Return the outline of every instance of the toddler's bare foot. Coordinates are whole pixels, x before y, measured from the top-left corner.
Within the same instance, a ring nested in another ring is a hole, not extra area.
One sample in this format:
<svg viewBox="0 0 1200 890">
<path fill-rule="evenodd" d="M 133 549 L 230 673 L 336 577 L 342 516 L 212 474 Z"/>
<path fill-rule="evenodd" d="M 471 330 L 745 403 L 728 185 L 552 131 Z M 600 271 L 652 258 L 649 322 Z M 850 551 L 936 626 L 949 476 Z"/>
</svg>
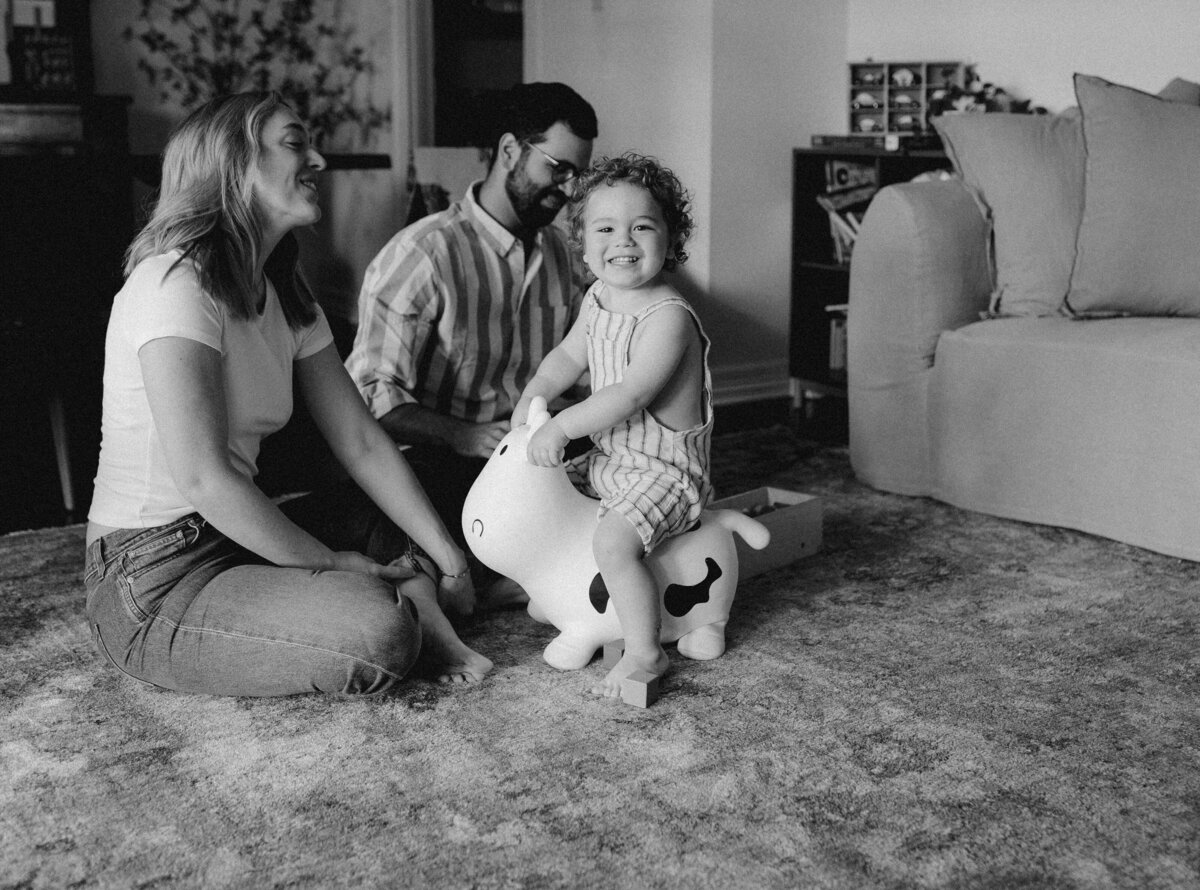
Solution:
<svg viewBox="0 0 1200 890">
<path fill-rule="evenodd" d="M 636 657 L 626 648 L 625 652 L 604 678 L 589 691 L 594 695 L 610 698 L 621 698 L 621 681 L 636 671 L 646 671 L 655 676 L 663 676 L 669 667 L 669 656 L 660 646 L 651 658 Z"/>
<path fill-rule="evenodd" d="M 484 656 L 474 651 L 461 641 L 449 620 L 438 605 L 432 582 L 426 577 L 418 577 L 401 584 L 400 591 L 411 599 L 416 607 L 422 634 L 422 655 L 436 670 L 438 683 L 477 683 L 493 668 L 493 663 Z"/>
</svg>

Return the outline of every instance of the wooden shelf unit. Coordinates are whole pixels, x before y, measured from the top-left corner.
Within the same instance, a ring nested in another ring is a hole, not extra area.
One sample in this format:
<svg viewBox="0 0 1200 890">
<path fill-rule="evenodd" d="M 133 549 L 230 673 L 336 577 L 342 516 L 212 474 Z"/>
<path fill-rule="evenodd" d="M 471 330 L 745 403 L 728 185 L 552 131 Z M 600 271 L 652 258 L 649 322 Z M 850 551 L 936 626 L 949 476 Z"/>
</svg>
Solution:
<svg viewBox="0 0 1200 890">
<path fill-rule="evenodd" d="M 807 392 L 845 396 L 845 375 L 830 367 L 830 327 L 834 318 L 826 307 L 844 304 L 848 301 L 850 263 L 836 263 L 828 213 L 816 203 L 815 196 L 828 193 L 834 163 L 847 162 L 872 168 L 878 188 L 910 180 L 922 172 L 951 168 L 944 152 L 930 150 L 899 152 L 854 149 L 796 148 L 793 153 L 792 269 L 789 344 L 789 373 L 797 406 Z"/>
<path fill-rule="evenodd" d="M 51 107 L 39 95 L 37 103 L 0 103 L 0 375 L 3 379 L 0 414 L 0 531 L 80 521 L 87 513 L 99 446 L 101 385 L 106 324 L 112 299 L 123 283 L 123 254 L 134 232 L 132 169 L 128 140 L 128 96 L 87 96 Z"/>
</svg>

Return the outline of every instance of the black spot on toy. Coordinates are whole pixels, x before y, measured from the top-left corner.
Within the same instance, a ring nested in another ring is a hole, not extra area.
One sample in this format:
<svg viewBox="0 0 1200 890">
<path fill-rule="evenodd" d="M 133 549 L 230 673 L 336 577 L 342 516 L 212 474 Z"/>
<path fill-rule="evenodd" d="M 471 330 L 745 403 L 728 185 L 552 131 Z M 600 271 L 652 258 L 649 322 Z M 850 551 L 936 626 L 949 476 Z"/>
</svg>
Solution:
<svg viewBox="0 0 1200 890">
<path fill-rule="evenodd" d="M 717 562 L 710 557 L 706 557 L 707 574 L 703 580 L 693 585 L 669 584 L 664 591 L 664 607 L 670 615 L 677 618 L 686 615 L 694 606 L 709 601 L 711 586 L 724 574 Z"/>
<path fill-rule="evenodd" d="M 610 598 L 606 585 L 601 575 L 598 572 L 594 577 L 589 587 L 589 598 L 592 606 L 598 614 L 603 614 L 605 611 Z"/>
</svg>

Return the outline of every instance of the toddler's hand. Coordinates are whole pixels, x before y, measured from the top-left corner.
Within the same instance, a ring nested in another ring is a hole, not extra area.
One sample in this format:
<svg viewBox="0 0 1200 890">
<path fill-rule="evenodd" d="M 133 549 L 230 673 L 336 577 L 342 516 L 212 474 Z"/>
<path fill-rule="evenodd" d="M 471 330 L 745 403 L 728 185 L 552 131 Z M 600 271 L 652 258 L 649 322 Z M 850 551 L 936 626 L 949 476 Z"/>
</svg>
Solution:
<svg viewBox="0 0 1200 890">
<path fill-rule="evenodd" d="M 548 467 L 559 466 L 569 439 L 562 431 L 556 420 L 552 419 L 545 422 L 531 437 L 527 447 L 527 458 L 529 462 L 537 466 Z"/>
</svg>

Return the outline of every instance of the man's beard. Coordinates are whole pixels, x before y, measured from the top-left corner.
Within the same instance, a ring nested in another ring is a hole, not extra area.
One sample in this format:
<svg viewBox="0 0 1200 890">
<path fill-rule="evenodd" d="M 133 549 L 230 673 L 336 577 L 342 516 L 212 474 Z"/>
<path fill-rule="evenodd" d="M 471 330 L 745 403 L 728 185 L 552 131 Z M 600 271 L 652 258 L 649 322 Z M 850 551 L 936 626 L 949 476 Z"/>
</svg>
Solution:
<svg viewBox="0 0 1200 890">
<path fill-rule="evenodd" d="M 505 190 L 520 224 L 526 229 L 536 230 L 552 223 L 558 214 L 565 199 L 561 190 L 555 185 L 544 187 L 536 185 L 528 176 L 522 164 L 509 172 L 505 180 Z M 546 198 L 553 196 L 552 207 L 542 203 Z"/>
</svg>

